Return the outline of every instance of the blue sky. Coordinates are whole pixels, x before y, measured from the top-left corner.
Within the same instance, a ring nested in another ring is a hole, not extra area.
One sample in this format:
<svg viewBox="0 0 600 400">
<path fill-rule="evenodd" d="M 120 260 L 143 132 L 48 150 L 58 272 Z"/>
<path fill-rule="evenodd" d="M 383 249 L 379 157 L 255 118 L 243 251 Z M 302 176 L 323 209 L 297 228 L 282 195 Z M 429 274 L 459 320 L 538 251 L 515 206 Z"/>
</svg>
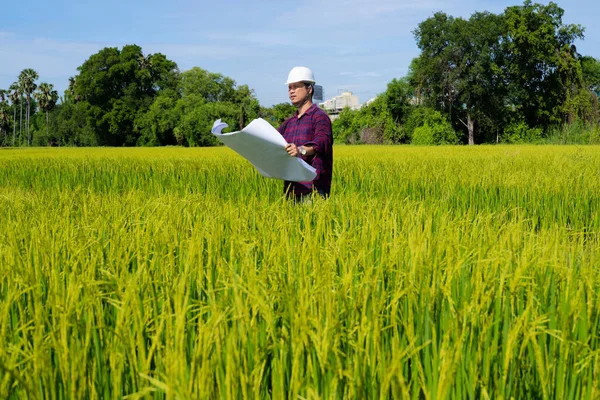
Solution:
<svg viewBox="0 0 600 400">
<path fill-rule="evenodd" d="M 517 1 L 491 0 L 486 1 L 464 0 L 357 0 L 257 1 L 223 0 L 217 1 L 165 0 L 109 0 L 89 2 L 28 0 L 22 2 L 12 1 L 2 5 L 0 19 L 0 88 L 8 88 L 23 68 L 34 68 L 42 81 L 52 83 L 61 95 L 68 85 L 68 78 L 77 74 L 77 68 L 91 55 L 105 47 L 121 47 L 127 44 L 139 44 L 145 53 L 162 53 L 177 63 L 182 71 L 195 66 L 231 77 L 239 84 L 246 84 L 254 90 L 261 104 L 267 106 L 288 101 L 285 81 L 289 70 L 296 65 L 304 65 L 313 69 L 318 84 L 323 85 L 326 99 L 335 95 L 341 90 L 352 90 L 362 103 L 384 91 L 388 82 L 405 75 L 411 60 L 419 54 L 412 32 L 419 23 L 437 11 L 467 18 L 475 11 L 502 12 L 507 6 L 523 4 Z M 556 1 L 566 11 L 562 22 L 581 24 L 586 28 L 586 39 L 576 44 L 580 53 L 600 58 L 600 2 L 596 0 Z"/>
</svg>

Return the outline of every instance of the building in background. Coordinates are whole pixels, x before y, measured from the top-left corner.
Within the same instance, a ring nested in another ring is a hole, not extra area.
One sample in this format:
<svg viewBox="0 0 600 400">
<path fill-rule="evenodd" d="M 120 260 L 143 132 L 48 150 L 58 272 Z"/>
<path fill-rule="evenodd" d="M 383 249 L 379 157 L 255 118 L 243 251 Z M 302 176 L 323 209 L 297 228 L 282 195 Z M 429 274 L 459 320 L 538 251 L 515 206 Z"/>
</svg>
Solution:
<svg viewBox="0 0 600 400">
<path fill-rule="evenodd" d="M 323 87 L 320 85 L 314 85 L 313 103 L 319 104 L 319 103 L 323 102 Z"/>
<path fill-rule="evenodd" d="M 356 109 L 360 108 L 358 96 L 354 95 L 351 91 L 342 91 L 340 95 L 334 97 L 322 103 L 319 103 L 319 106 L 327 112 L 332 120 L 335 120 L 339 114 L 345 107 L 349 107 L 351 109 Z"/>
</svg>

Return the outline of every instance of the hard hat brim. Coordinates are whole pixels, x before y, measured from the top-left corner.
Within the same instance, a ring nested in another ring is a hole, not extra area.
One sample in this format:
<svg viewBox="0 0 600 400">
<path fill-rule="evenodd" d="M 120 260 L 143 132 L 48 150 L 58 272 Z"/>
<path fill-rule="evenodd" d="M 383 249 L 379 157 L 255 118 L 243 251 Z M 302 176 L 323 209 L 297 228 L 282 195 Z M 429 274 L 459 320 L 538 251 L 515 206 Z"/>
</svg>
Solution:
<svg viewBox="0 0 600 400">
<path fill-rule="evenodd" d="M 310 83 L 315 84 L 316 82 L 312 80 L 302 80 L 298 81 L 289 81 L 284 84 L 287 85 L 294 83 L 301 82 L 306 83 Z"/>
</svg>

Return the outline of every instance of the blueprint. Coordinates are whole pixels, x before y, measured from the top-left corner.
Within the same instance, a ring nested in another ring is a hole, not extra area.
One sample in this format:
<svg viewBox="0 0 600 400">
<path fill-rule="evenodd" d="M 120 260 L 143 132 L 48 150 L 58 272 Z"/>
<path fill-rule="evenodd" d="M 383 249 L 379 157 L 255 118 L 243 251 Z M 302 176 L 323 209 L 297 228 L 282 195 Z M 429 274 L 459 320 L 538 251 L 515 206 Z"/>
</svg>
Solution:
<svg viewBox="0 0 600 400">
<path fill-rule="evenodd" d="M 287 142 L 274 127 L 262 118 L 257 118 L 240 131 L 228 133 L 221 133 L 228 125 L 219 119 L 215 122 L 211 131 L 218 139 L 250 162 L 263 176 L 290 181 L 304 182 L 313 180 L 316 176 L 316 170 L 300 158 L 290 156 L 285 149 Z"/>
</svg>

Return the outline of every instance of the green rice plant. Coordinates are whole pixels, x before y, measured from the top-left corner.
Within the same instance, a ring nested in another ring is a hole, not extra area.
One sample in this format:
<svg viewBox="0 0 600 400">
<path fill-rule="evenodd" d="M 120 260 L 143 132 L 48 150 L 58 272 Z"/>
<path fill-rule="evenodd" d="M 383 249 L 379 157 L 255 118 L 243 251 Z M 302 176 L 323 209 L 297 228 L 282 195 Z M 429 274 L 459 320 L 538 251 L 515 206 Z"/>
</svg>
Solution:
<svg viewBox="0 0 600 400">
<path fill-rule="evenodd" d="M 600 392 L 600 147 L 552 146 L 435 147 L 336 146 L 332 198 L 301 205 L 284 200 L 281 182 L 263 178 L 245 161 L 227 149 L 15 149 L 0 154 L 0 398 L 98 399 L 229 398 L 405 398 L 409 399 L 500 398 L 597 399 Z"/>
</svg>

